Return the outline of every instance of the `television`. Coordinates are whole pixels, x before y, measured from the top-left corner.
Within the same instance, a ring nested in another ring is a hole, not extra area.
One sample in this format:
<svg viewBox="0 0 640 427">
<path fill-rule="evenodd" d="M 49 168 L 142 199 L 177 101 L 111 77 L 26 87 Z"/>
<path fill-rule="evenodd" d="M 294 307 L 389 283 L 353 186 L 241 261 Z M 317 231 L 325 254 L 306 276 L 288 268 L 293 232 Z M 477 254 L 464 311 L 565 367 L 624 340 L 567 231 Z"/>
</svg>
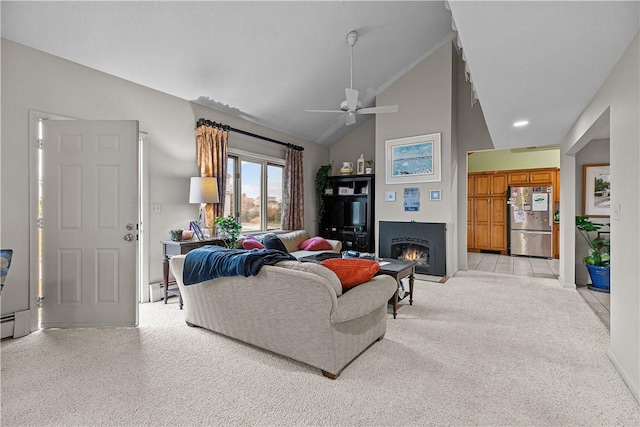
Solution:
<svg viewBox="0 0 640 427">
<path fill-rule="evenodd" d="M 367 203 L 363 201 L 353 201 L 344 203 L 344 215 L 343 226 L 350 227 L 367 226 L 366 218 L 366 214 L 367 210 L 366 207 Z"/>
<path fill-rule="evenodd" d="M 341 202 L 336 202 L 334 205 L 325 216 L 330 218 L 328 225 L 332 227 L 342 227 L 344 223 L 343 219 L 344 217 L 344 204 Z"/>
</svg>

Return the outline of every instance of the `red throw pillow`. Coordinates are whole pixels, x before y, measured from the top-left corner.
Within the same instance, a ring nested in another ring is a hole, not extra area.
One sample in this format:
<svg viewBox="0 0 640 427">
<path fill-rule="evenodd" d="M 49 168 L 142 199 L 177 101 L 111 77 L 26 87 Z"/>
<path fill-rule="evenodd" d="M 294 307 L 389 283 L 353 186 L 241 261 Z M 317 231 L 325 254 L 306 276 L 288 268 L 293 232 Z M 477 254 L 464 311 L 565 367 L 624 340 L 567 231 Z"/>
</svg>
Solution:
<svg viewBox="0 0 640 427">
<path fill-rule="evenodd" d="M 331 245 L 327 240 L 322 237 L 317 236 L 309 239 L 305 240 L 299 244 L 298 248 L 302 250 L 312 251 L 323 250 L 330 250 L 334 248 Z"/>
<path fill-rule="evenodd" d="M 369 260 L 336 258 L 323 261 L 320 264 L 332 270 L 337 276 L 342 284 L 343 290 L 348 289 L 371 280 L 375 274 L 379 271 L 381 267 L 377 262 Z"/>
<path fill-rule="evenodd" d="M 242 244 L 244 249 L 265 249 L 265 246 L 254 236 L 247 236 L 243 242 Z"/>
</svg>

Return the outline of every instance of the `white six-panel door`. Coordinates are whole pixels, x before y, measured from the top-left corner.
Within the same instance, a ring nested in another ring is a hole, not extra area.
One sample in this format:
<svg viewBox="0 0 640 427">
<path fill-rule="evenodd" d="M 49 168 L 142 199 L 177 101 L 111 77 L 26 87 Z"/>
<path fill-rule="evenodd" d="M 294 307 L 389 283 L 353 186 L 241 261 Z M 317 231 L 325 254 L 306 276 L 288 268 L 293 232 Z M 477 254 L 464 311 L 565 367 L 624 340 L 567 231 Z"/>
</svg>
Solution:
<svg viewBox="0 0 640 427">
<path fill-rule="evenodd" d="M 43 297 L 41 327 L 50 328 L 137 326 L 137 313 L 136 260 L 138 209 L 137 161 L 138 121 L 43 121 L 42 182 L 43 193 L 42 204 L 43 228 L 42 285 Z"/>
</svg>

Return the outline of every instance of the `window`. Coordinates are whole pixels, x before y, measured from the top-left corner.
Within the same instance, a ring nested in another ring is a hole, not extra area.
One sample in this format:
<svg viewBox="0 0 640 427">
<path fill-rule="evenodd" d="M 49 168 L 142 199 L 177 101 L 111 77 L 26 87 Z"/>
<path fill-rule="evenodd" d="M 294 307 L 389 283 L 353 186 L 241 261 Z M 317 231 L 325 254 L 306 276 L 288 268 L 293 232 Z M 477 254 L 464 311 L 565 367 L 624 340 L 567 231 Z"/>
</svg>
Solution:
<svg viewBox="0 0 640 427">
<path fill-rule="evenodd" d="M 283 180 L 284 160 L 272 158 L 268 158 L 253 154 L 230 150 L 227 167 L 227 182 L 225 194 L 225 216 L 230 214 L 236 216 L 242 226 L 242 232 L 249 232 L 273 230 L 279 230 L 281 226 L 283 191 Z"/>
</svg>

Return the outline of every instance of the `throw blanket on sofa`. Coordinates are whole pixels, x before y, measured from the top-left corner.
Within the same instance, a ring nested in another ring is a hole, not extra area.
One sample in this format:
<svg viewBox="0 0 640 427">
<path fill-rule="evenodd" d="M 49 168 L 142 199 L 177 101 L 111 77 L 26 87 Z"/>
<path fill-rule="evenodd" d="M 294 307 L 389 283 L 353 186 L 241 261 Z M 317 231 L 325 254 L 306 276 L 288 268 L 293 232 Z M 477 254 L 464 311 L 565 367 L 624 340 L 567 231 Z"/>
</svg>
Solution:
<svg viewBox="0 0 640 427">
<path fill-rule="evenodd" d="M 269 249 L 254 249 L 250 250 L 225 248 L 218 246 L 205 246 L 186 253 L 183 274 L 183 281 L 185 286 L 221 277 L 234 276 L 248 276 L 257 274 L 263 265 L 273 265 L 284 260 L 297 260 L 294 256 L 277 250 Z"/>
</svg>

